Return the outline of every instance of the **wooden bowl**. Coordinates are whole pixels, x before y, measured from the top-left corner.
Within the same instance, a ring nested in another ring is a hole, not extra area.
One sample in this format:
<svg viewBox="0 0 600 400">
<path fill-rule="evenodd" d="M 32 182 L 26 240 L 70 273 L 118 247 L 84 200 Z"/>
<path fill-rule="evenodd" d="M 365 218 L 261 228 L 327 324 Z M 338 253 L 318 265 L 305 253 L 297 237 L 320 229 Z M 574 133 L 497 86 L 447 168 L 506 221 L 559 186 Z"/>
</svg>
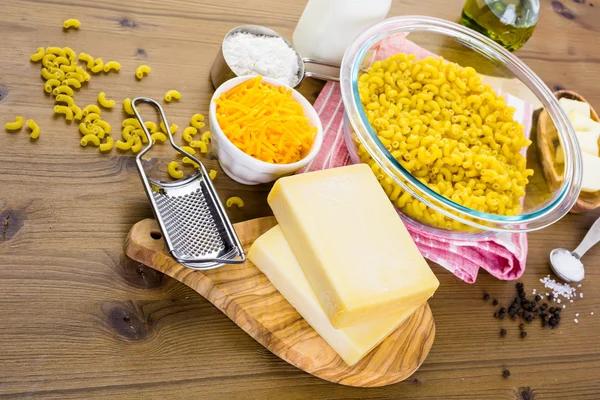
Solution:
<svg viewBox="0 0 600 400">
<path fill-rule="evenodd" d="M 563 181 L 563 164 L 555 164 L 557 148 L 560 143 L 558 134 L 555 126 L 545 108 L 539 115 L 537 137 L 541 160 L 545 177 L 551 190 L 557 190 L 561 185 Z M 600 207 L 600 191 L 590 193 L 581 191 L 577 200 L 570 212 L 575 213 L 580 213 L 592 210 Z M 574 92 L 566 90 L 554 91 L 554 95 L 559 99 L 564 97 L 570 99 L 585 102 L 589 104 L 584 97 Z M 590 105 L 591 113 L 590 117 L 596 122 L 600 122 L 600 118 L 594 109 Z"/>
</svg>

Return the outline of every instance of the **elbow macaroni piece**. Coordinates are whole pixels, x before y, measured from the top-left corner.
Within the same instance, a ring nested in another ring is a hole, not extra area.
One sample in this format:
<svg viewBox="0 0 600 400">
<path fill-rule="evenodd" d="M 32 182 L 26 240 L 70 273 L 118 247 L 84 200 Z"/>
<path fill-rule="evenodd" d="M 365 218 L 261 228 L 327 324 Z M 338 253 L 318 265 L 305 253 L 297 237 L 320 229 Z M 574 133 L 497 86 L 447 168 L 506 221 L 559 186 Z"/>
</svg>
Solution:
<svg viewBox="0 0 600 400">
<path fill-rule="evenodd" d="M 136 153 L 140 151 L 142 146 L 142 142 L 139 136 L 135 135 L 134 137 L 132 134 L 133 140 L 134 138 L 134 143 L 131 147 L 132 152 Z"/>
<path fill-rule="evenodd" d="M 236 196 L 231 196 L 233 197 L 229 197 L 226 201 L 226 206 L 229 208 L 235 205 L 239 208 L 244 207 L 244 202 L 240 197 Z"/>
<path fill-rule="evenodd" d="M 179 91 L 175 90 L 168 90 L 164 96 L 164 100 L 167 102 L 169 102 L 173 100 L 173 99 L 178 100 L 182 99 L 181 98 L 181 95 Z"/>
<path fill-rule="evenodd" d="M 26 121 L 26 124 L 31 131 L 30 134 L 30 138 L 34 140 L 38 140 L 40 133 L 40 129 L 38 125 L 34 120 L 30 119 Z"/>
<path fill-rule="evenodd" d="M 157 127 L 156 123 L 155 123 L 151 121 L 146 121 L 144 124 L 147 129 L 152 133 L 153 133 L 158 131 L 158 127 Z"/>
<path fill-rule="evenodd" d="M 95 64 L 95 60 L 91 55 L 82 52 L 82 53 L 79 54 L 79 60 L 85 62 L 86 64 L 87 69 L 91 69 L 94 65 Z"/>
<path fill-rule="evenodd" d="M 101 117 L 99 114 L 93 113 L 88 113 L 85 117 L 84 119 L 84 123 L 93 123 L 96 121 L 101 119 Z"/>
<path fill-rule="evenodd" d="M 191 118 L 190 122 L 191 126 L 197 129 L 201 129 L 204 128 L 205 125 L 204 120 L 205 119 L 203 115 L 201 114 L 194 114 Z"/>
<path fill-rule="evenodd" d="M 141 65 L 136 68 L 135 74 L 137 78 L 137 79 L 141 80 L 144 76 L 146 76 L 150 73 L 151 69 L 149 66 L 145 65 Z"/>
<path fill-rule="evenodd" d="M 206 143 L 202 141 L 191 141 L 190 144 L 191 147 L 195 148 L 199 148 L 201 153 L 207 153 L 208 149 L 208 147 Z"/>
<path fill-rule="evenodd" d="M 96 114 L 101 115 L 102 111 L 101 110 L 97 105 L 93 104 L 88 104 L 90 105 L 85 106 L 82 111 L 84 116 L 86 116 L 91 113 L 95 113 Z"/>
<path fill-rule="evenodd" d="M 179 179 L 183 178 L 184 175 L 182 171 L 178 170 L 180 164 L 176 161 L 171 161 L 168 165 L 167 169 L 170 176 L 174 179 Z"/>
<path fill-rule="evenodd" d="M 136 128 L 140 129 L 141 127 L 140 123 L 139 122 L 136 118 L 126 118 L 122 123 L 122 127 L 125 127 L 129 125 L 133 125 Z"/>
<path fill-rule="evenodd" d="M 71 18 L 64 21 L 63 26 L 64 29 L 68 29 L 72 28 L 73 29 L 77 29 L 79 28 L 81 23 L 80 22 L 79 20 Z"/>
<path fill-rule="evenodd" d="M 43 47 L 39 47 L 36 52 L 30 56 L 30 60 L 33 62 L 39 62 L 42 60 L 45 55 L 45 50 Z"/>
<path fill-rule="evenodd" d="M 70 62 L 72 62 L 76 61 L 77 57 L 76 53 L 69 47 L 64 47 L 63 49 L 66 55 Z"/>
<path fill-rule="evenodd" d="M 193 137 L 198 131 L 196 127 L 191 126 L 185 128 L 182 134 L 182 138 L 187 142 L 190 143 L 193 141 Z"/>
<path fill-rule="evenodd" d="M 58 47 L 47 47 L 46 50 L 46 54 L 52 54 L 61 57 L 65 57 L 66 55 L 66 54 L 62 48 Z"/>
<path fill-rule="evenodd" d="M 56 105 L 55 107 L 54 105 L 54 113 L 59 114 L 64 114 L 64 116 L 67 121 L 71 121 L 73 118 L 73 112 L 69 107 L 60 105 Z"/>
<path fill-rule="evenodd" d="M 131 98 L 125 98 L 123 102 L 123 108 L 126 114 L 131 115 L 135 115 L 134 111 L 132 107 L 132 102 Z"/>
<path fill-rule="evenodd" d="M 114 140 L 112 136 L 107 136 L 105 142 L 100 144 L 99 146 L 99 150 L 102 152 L 111 151 L 114 145 Z"/>
<path fill-rule="evenodd" d="M 417 60 L 415 55 L 397 54 L 383 60 L 377 61 L 365 72 L 361 73 L 358 80 L 358 93 L 369 122 L 381 142 L 402 166 L 431 189 L 457 203 L 482 212 L 505 215 L 517 215 L 521 209 L 521 200 L 533 171 L 527 169 L 523 149 L 532 143 L 524 137 L 523 127 L 513 119 L 515 108 L 508 107 L 502 96 L 498 96 L 489 85 L 484 85 L 482 79 L 473 68 L 460 66 L 432 56 Z M 391 201 L 406 215 L 430 225 L 446 229 L 464 230 L 468 227 L 429 208 L 406 192 L 381 169 L 362 145 L 358 145 L 358 155 L 362 162 L 368 163 Z"/>
<path fill-rule="evenodd" d="M 100 58 L 94 60 L 94 66 L 90 68 L 89 68 L 92 73 L 98 73 L 104 70 L 104 64 L 102 59 Z"/>
<path fill-rule="evenodd" d="M 24 119 L 22 116 L 16 116 L 14 122 L 10 122 L 5 124 L 5 128 L 10 131 L 20 130 L 22 128 Z"/>
<path fill-rule="evenodd" d="M 75 104 L 74 104 L 70 106 L 70 107 L 73 112 L 74 116 L 72 117 L 76 120 L 81 120 L 83 116 L 83 112 L 82 109 Z"/>
<path fill-rule="evenodd" d="M 205 131 L 207 132 L 202 133 L 201 138 L 202 141 L 208 145 L 210 143 L 211 139 L 211 133 L 209 131 Z"/>
<path fill-rule="evenodd" d="M 87 134 L 81 138 L 80 143 L 81 146 L 85 147 L 90 143 L 94 144 L 96 146 L 100 146 L 100 138 L 93 134 Z"/>
<path fill-rule="evenodd" d="M 117 140 L 116 145 L 117 149 L 125 151 L 130 150 L 134 143 L 134 139 L 133 136 L 130 136 L 129 139 L 128 139 L 124 142 L 120 140 Z"/>
<path fill-rule="evenodd" d="M 104 92 L 100 92 L 97 97 L 98 101 L 98 102 L 102 107 L 107 108 L 112 108 L 117 103 L 113 100 L 107 99 L 106 97 L 106 93 Z"/>
<path fill-rule="evenodd" d="M 182 163 L 185 164 L 189 164 L 193 166 L 195 168 L 199 168 L 200 166 L 200 165 L 188 157 L 187 156 L 182 158 Z"/>
<path fill-rule="evenodd" d="M 212 169 L 210 169 L 209 172 L 209 176 L 211 180 L 214 180 L 215 179 L 217 175 L 217 171 Z"/>
<path fill-rule="evenodd" d="M 80 88 L 81 86 L 81 82 L 77 79 L 73 78 L 69 78 L 62 81 L 62 85 L 64 85 L 71 86 L 75 88 Z"/>
<path fill-rule="evenodd" d="M 178 125 L 177 125 L 174 123 L 173 122 L 170 126 L 170 130 L 171 134 L 175 134 L 176 133 L 178 129 Z M 160 126 L 161 130 L 166 134 L 168 134 L 169 133 L 166 128 L 164 124 L 165 123 L 161 121 Z"/>
<path fill-rule="evenodd" d="M 152 133 L 151 136 L 153 144 L 157 142 L 164 143 L 167 139 L 166 135 L 162 132 L 154 132 L 156 133 Z"/>
<path fill-rule="evenodd" d="M 74 100 L 71 96 L 64 94 L 60 94 L 56 96 L 55 101 L 58 102 L 62 102 L 66 103 L 69 107 L 72 107 L 75 103 L 74 104 Z"/>
<path fill-rule="evenodd" d="M 189 146 L 180 146 L 181 149 L 189 154 L 194 155 L 196 153 L 195 149 Z M 180 155 L 183 155 L 181 152 Z"/>
<path fill-rule="evenodd" d="M 51 78 L 53 79 L 48 79 L 44 85 L 44 90 L 48 93 L 52 93 L 54 88 L 60 86 L 61 84 L 61 82 L 57 79 Z"/>
<path fill-rule="evenodd" d="M 104 65 L 104 72 L 108 72 L 112 70 L 116 71 L 117 73 L 120 69 L 121 67 L 121 64 L 115 61 L 110 61 L 105 64 Z"/>
<path fill-rule="evenodd" d="M 96 121 L 95 120 L 95 124 L 100 127 L 101 127 L 106 134 L 110 134 L 112 131 L 111 125 L 106 121 L 100 119 Z"/>
<path fill-rule="evenodd" d="M 72 88 L 66 85 L 60 85 L 52 90 L 52 94 L 56 96 L 60 94 L 65 94 L 72 97 L 74 94 L 74 92 Z"/>
</svg>

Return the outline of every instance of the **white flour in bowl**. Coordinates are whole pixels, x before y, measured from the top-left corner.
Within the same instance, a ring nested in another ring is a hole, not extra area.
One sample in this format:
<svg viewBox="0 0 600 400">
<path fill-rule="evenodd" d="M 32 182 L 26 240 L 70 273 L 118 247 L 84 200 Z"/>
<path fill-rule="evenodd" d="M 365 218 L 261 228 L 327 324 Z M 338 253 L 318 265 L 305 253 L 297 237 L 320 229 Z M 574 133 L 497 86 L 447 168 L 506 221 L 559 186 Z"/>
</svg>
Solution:
<svg viewBox="0 0 600 400">
<path fill-rule="evenodd" d="M 238 76 L 259 75 L 275 79 L 293 88 L 298 82 L 298 73 L 299 69 L 297 53 L 280 37 L 272 37 L 241 32 L 228 37 L 223 44 L 223 55 L 227 63 L 233 72 Z"/>
</svg>

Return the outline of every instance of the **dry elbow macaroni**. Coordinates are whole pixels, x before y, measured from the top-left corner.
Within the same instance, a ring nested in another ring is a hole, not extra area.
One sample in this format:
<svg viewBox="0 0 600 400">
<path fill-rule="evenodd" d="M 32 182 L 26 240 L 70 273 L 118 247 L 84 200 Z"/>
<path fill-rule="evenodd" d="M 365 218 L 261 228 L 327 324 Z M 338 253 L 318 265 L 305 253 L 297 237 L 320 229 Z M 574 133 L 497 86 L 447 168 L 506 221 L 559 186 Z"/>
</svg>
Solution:
<svg viewBox="0 0 600 400">
<path fill-rule="evenodd" d="M 168 165 L 167 169 L 170 176 L 174 179 L 181 179 L 184 175 L 182 171 L 178 170 L 180 164 L 176 161 L 171 161 Z"/>
<path fill-rule="evenodd" d="M 173 100 L 173 99 L 178 100 L 182 99 L 181 98 L 181 95 L 179 91 L 175 90 L 168 90 L 164 96 L 164 100 L 167 102 L 169 102 Z"/>
<path fill-rule="evenodd" d="M 204 128 L 205 125 L 204 120 L 204 116 L 201 114 L 196 114 L 192 116 L 190 122 L 191 126 L 197 129 L 201 129 Z"/>
<path fill-rule="evenodd" d="M 82 53 L 79 54 L 79 60 L 86 63 L 86 65 L 87 69 L 91 69 L 94 65 L 95 64 L 95 60 L 91 55 L 82 52 Z"/>
<path fill-rule="evenodd" d="M 199 168 L 200 165 L 188 157 L 187 156 L 182 158 L 182 163 L 185 164 L 189 164 L 193 166 L 195 168 Z"/>
<path fill-rule="evenodd" d="M 202 141 L 192 141 L 189 143 L 191 147 L 195 148 L 199 148 L 201 153 L 207 153 L 208 149 L 208 147 L 206 143 Z"/>
<path fill-rule="evenodd" d="M 185 128 L 182 134 L 182 138 L 187 142 L 190 143 L 193 141 L 193 137 L 198 131 L 196 127 L 191 126 Z"/>
<path fill-rule="evenodd" d="M 100 144 L 99 146 L 99 150 L 102 152 L 108 151 L 112 150 L 112 149 L 114 145 L 114 139 L 110 136 L 108 136 L 105 142 Z"/>
<path fill-rule="evenodd" d="M 102 107 L 107 108 L 112 108 L 117 103 L 113 100 L 110 100 L 106 98 L 106 93 L 104 92 L 100 92 L 97 97 L 98 101 L 98 102 Z"/>
<path fill-rule="evenodd" d="M 135 74 L 137 78 L 141 80 L 144 76 L 146 76 L 150 73 L 151 69 L 149 66 L 145 65 L 141 65 L 136 68 Z"/>
<path fill-rule="evenodd" d="M 212 169 L 210 169 L 209 172 L 209 176 L 211 180 L 214 180 L 215 179 L 217 175 L 217 171 Z"/>
<path fill-rule="evenodd" d="M 38 140 L 40 133 L 40 129 L 38 125 L 34 120 L 30 119 L 26 121 L 26 123 L 27 127 L 31 130 L 30 134 L 30 138 L 34 140 Z"/>
<path fill-rule="evenodd" d="M 119 72 L 117 71 L 119 71 L 121 67 L 120 63 L 119 63 L 115 61 L 110 61 L 105 64 L 104 65 L 104 72 L 108 72 L 112 70 Z"/>
<path fill-rule="evenodd" d="M 175 134 L 176 133 L 178 129 L 178 125 L 177 125 L 174 123 L 173 122 L 170 126 L 170 132 L 171 134 Z M 166 134 L 168 134 L 169 133 L 166 128 L 164 124 L 165 123 L 161 121 L 160 126 L 161 130 Z"/>
<path fill-rule="evenodd" d="M 68 28 L 77 29 L 79 28 L 81 23 L 80 22 L 79 20 L 71 18 L 64 21 L 63 26 L 64 29 L 70 29 Z"/>
<path fill-rule="evenodd" d="M 365 114 L 381 143 L 403 167 L 431 189 L 459 204 L 479 211 L 503 215 L 517 215 L 520 211 L 520 199 L 525 193 L 525 187 L 534 171 L 526 169 L 526 161 L 520 150 L 532 143 L 524 137 L 523 126 L 513 119 L 515 109 L 507 106 L 502 96 L 498 96 L 489 85 L 484 85 L 481 78 L 472 67 L 464 67 L 431 56 L 418 61 L 414 55 L 398 54 L 381 61 L 377 61 L 359 77 L 358 90 Z M 362 162 L 368 163 L 391 201 L 408 216 L 443 229 L 465 229 L 460 223 L 430 209 L 406 192 L 381 170 L 362 145 L 357 143 L 359 156 Z"/>
<path fill-rule="evenodd" d="M 244 207 L 244 203 L 242 199 L 240 197 L 236 196 L 231 196 L 233 197 L 229 197 L 226 201 L 226 206 L 229 208 L 235 205 L 239 208 Z"/>
<path fill-rule="evenodd" d="M 126 98 L 123 102 L 123 108 L 125 112 L 129 115 L 133 115 L 135 114 L 133 109 L 132 106 L 132 101 L 130 98 Z"/>
<path fill-rule="evenodd" d="M 91 72 L 93 73 L 97 73 L 102 72 L 104 68 L 104 64 L 102 59 L 100 58 L 98 58 L 94 60 L 94 64 L 90 69 Z"/>
<path fill-rule="evenodd" d="M 93 104 L 88 104 L 90 105 L 85 106 L 82 111 L 84 116 L 86 116 L 91 113 L 95 113 L 96 114 L 101 115 L 101 110 L 97 105 Z"/>
<path fill-rule="evenodd" d="M 14 122 L 10 122 L 5 124 L 5 128 L 10 131 L 20 130 L 22 128 L 24 119 L 22 116 L 16 116 Z"/>
<path fill-rule="evenodd" d="M 73 112 L 69 107 L 61 105 L 56 105 L 54 108 L 54 112 L 58 114 L 64 114 L 65 120 L 69 121 L 73 119 Z"/>
<path fill-rule="evenodd" d="M 45 55 L 45 50 L 43 47 L 39 47 L 36 52 L 30 56 L 30 60 L 33 62 L 39 62 L 42 60 Z"/>
<path fill-rule="evenodd" d="M 156 132 L 151 134 L 151 137 L 154 145 L 157 141 L 161 143 L 165 142 L 167 139 L 166 135 L 162 132 Z"/>
</svg>

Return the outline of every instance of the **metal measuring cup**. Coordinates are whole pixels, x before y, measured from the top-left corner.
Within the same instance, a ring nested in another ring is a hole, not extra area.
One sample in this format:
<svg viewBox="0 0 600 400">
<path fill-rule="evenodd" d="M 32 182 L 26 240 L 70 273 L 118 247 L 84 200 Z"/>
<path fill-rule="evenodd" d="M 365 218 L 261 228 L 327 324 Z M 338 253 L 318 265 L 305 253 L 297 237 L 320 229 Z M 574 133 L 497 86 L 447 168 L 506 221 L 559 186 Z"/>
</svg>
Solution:
<svg viewBox="0 0 600 400">
<path fill-rule="evenodd" d="M 317 79 L 334 81 L 339 82 L 339 76 L 332 76 L 320 73 L 307 71 L 305 69 L 305 64 L 314 64 L 337 68 L 339 69 L 341 65 L 337 64 L 315 59 L 303 58 L 301 56 L 287 39 L 277 32 L 265 27 L 257 25 L 243 25 L 230 30 L 223 39 L 223 43 L 231 36 L 238 33 L 247 33 L 259 36 L 277 37 L 282 38 L 285 42 L 295 53 L 297 57 L 298 67 L 298 80 L 294 88 L 298 87 L 306 77 L 311 77 Z M 228 80 L 238 76 L 232 70 L 225 59 L 223 53 L 223 44 L 222 44 L 211 68 L 210 75 L 212 83 L 215 89 Z"/>
</svg>

